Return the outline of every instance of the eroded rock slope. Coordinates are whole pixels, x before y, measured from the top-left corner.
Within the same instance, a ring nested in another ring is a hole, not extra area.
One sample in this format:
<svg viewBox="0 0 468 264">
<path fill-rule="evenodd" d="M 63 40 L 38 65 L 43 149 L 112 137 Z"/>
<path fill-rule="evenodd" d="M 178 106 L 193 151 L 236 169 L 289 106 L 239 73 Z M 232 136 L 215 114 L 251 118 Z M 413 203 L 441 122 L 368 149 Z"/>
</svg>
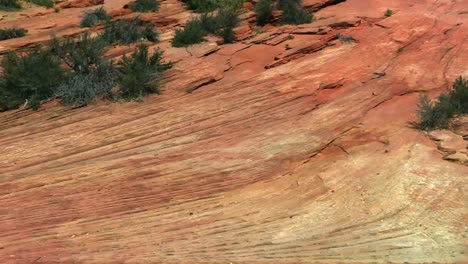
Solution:
<svg viewBox="0 0 468 264">
<path fill-rule="evenodd" d="M 408 262 L 412 263 L 433 262 L 448 263 L 468 261 L 466 239 L 468 166 L 443 159 L 444 154 L 429 136 L 412 128 L 419 95 L 424 92 L 434 96 L 448 88 L 458 75 L 468 76 L 468 2 L 457 0 L 389 0 L 304 1 L 304 5 L 315 13 L 316 21 L 309 25 L 265 27 L 263 32 L 255 31 L 251 12 L 244 13 L 245 20 L 237 30 L 240 41 L 224 46 L 216 39 L 186 49 L 169 47 L 175 28 L 182 26 L 191 15 L 177 0 L 162 0 L 159 12 L 140 16 L 154 22 L 162 33 L 162 42 L 152 46 L 163 48 L 167 59 L 176 62 L 163 81 L 163 94 L 147 97 L 144 102 L 116 103 L 103 102 L 75 109 L 49 104 L 37 111 L 19 110 L 0 113 L 0 258 L 2 263 L 120 263 L 206 263 Z M 55 12 L 33 7 L 18 14 L 7 13 L 1 26 L 15 25 L 29 28 L 29 36 L 0 42 L 2 52 L 28 48 L 34 43 L 47 41 L 53 32 L 61 36 L 79 34 L 79 20 L 84 8 L 79 6 Z M 105 1 L 104 7 L 119 17 L 135 16 L 122 8 L 128 0 Z M 110 51 L 108 56 L 117 57 L 132 50 L 134 46 L 120 46 Z M 352 36 L 353 42 L 341 42 L 338 35 Z M 386 9 L 393 9 L 393 16 L 384 17 Z"/>
</svg>

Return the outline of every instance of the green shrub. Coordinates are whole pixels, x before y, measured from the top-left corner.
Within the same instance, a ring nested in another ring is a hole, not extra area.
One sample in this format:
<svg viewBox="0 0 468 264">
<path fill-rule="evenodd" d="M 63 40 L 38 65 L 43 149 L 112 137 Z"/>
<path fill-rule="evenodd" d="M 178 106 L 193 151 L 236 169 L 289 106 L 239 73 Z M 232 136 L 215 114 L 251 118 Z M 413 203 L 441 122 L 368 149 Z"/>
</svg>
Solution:
<svg viewBox="0 0 468 264">
<path fill-rule="evenodd" d="M 91 11 L 85 11 L 85 13 L 80 23 L 80 27 L 92 27 L 100 23 L 109 21 L 111 17 L 107 15 L 107 13 L 103 7 L 101 7 Z"/>
<path fill-rule="evenodd" d="M 26 101 L 31 106 L 36 110 L 40 105 L 41 101 L 48 99 L 53 95 L 53 89 L 62 83 L 63 76 L 63 71 L 60 65 L 60 60 L 53 54 L 49 51 L 37 46 L 34 50 L 29 52 L 22 56 L 13 53 L 9 53 L 3 58 L 2 63 L 3 73 L 0 79 L 0 110 L 6 110 L 13 109 L 18 107 Z"/>
<path fill-rule="evenodd" d="M 339 32 L 336 36 L 340 42 L 345 43 L 351 43 L 356 40 L 350 35 L 343 35 L 340 33 Z"/>
<path fill-rule="evenodd" d="M 204 13 L 211 12 L 219 8 L 228 8 L 239 9 L 242 5 L 244 1 L 245 0 L 182 0 L 182 2 L 186 3 L 189 9 L 191 9 L 201 13 Z"/>
<path fill-rule="evenodd" d="M 112 91 L 115 84 L 114 71 L 110 62 L 100 62 L 100 65 L 96 68 L 98 69 L 88 73 L 74 73 L 69 75 L 64 83 L 55 89 L 55 96 L 62 98 L 62 104 L 67 105 L 83 106 L 95 101 L 97 97 L 111 97 Z"/>
<path fill-rule="evenodd" d="M 54 5 L 54 4 L 53 0 L 25 0 L 28 2 L 38 5 L 43 6 L 49 8 L 53 7 Z"/>
<path fill-rule="evenodd" d="M 62 41 L 54 38 L 52 46 L 52 49 L 72 71 L 68 75 L 64 83 L 55 89 L 55 95 L 62 98 L 62 103 L 66 105 L 85 105 L 93 101 L 99 96 L 109 96 L 115 84 L 114 69 L 111 62 L 103 57 L 106 50 L 105 48 L 107 44 L 100 38 L 93 38 L 86 32 L 84 35 L 76 40 L 68 38 Z"/>
<path fill-rule="evenodd" d="M 168 63 L 161 63 L 163 52 L 158 50 L 150 58 L 147 46 L 143 44 L 138 47 L 138 50 L 129 57 L 125 56 L 121 60 L 117 69 L 117 78 L 121 96 L 126 99 L 137 99 L 151 93 L 159 93 L 159 81 L 161 77 L 161 73 L 172 66 Z"/>
<path fill-rule="evenodd" d="M 418 115 L 420 120 L 416 127 L 422 130 L 429 130 L 439 128 L 444 128 L 448 127 L 450 117 L 446 112 L 442 110 L 442 104 L 432 104 L 429 99 L 426 95 L 420 97 L 420 100 L 418 106 Z M 445 104 L 444 108 L 447 106 Z"/>
<path fill-rule="evenodd" d="M 76 40 L 70 38 L 60 41 L 56 38 L 53 39 L 52 50 L 68 67 L 76 73 L 88 74 L 89 73 L 97 70 L 104 60 L 103 56 L 105 52 L 106 43 L 100 38 L 92 38 L 87 31 L 85 34 Z"/>
<path fill-rule="evenodd" d="M 8 28 L 6 29 L 0 29 L 0 41 L 9 39 L 22 37 L 25 36 L 28 31 L 26 29 L 22 28 Z"/>
<path fill-rule="evenodd" d="M 219 9 L 217 15 L 215 15 L 208 13 L 204 13 L 197 18 L 190 19 L 183 30 L 176 30 L 175 36 L 172 43 L 173 47 L 184 47 L 205 41 L 204 37 L 208 34 L 215 34 L 223 38 L 226 43 L 230 43 L 235 41 L 235 34 L 233 29 L 239 24 L 240 20 L 236 9 L 231 7 L 224 7 Z"/>
<path fill-rule="evenodd" d="M 190 9 L 195 10 L 199 12 L 209 12 L 214 11 L 217 7 L 218 9 L 220 0 L 183 0 L 183 2 L 187 4 L 189 8 Z"/>
<path fill-rule="evenodd" d="M 138 98 L 149 93 L 158 92 L 160 73 L 171 67 L 171 63 L 162 63 L 162 52 L 158 51 L 149 57 L 147 45 L 140 45 L 138 49 L 130 58 L 125 55 L 116 70 L 111 62 L 103 57 L 107 43 L 101 37 L 91 38 L 88 32 L 84 35 L 76 40 L 69 38 L 62 40 L 54 38 L 50 49 L 44 49 L 38 46 L 32 51 L 22 56 L 12 53 L 5 55 L 1 64 L 4 73 L 0 76 L 0 111 L 18 108 L 21 104 L 29 105 L 36 109 L 40 106 L 41 102 L 56 97 L 60 97 L 64 105 L 85 105 L 93 101 L 98 97 L 112 97 L 112 89 L 118 82 L 120 89 L 120 94 L 123 98 L 130 99 Z M 62 63 L 67 66 L 67 73 L 61 67 Z"/>
<path fill-rule="evenodd" d="M 302 0 L 278 0 L 278 5 L 280 9 L 285 9 L 292 6 L 297 7 L 302 3 Z"/>
<path fill-rule="evenodd" d="M 393 15 L 393 11 L 391 9 L 387 9 L 384 15 L 387 17 L 389 17 Z"/>
<path fill-rule="evenodd" d="M 135 2 L 130 4 L 129 7 L 133 12 L 156 12 L 159 8 L 159 2 L 158 2 L 155 0 L 136 0 Z"/>
<path fill-rule="evenodd" d="M 0 10 L 8 11 L 12 11 L 16 10 L 21 9 L 21 5 L 19 4 L 18 0 L 0 0 Z"/>
<path fill-rule="evenodd" d="M 193 0 L 184 1 L 192 8 L 203 12 L 200 17 L 190 20 L 183 31 L 181 30 L 176 31 L 176 35 L 172 46 L 180 47 L 202 42 L 207 34 L 215 34 L 223 38 L 226 43 L 230 43 L 235 41 L 235 34 L 233 30 L 240 22 L 238 11 L 242 6 L 243 0 L 214 0 L 210 1 L 204 0 L 199 1 Z M 215 15 L 209 12 L 218 9 Z"/>
<path fill-rule="evenodd" d="M 273 0 L 260 0 L 255 6 L 256 20 L 257 24 L 261 26 L 265 25 L 266 24 L 271 20 L 273 16 L 273 12 L 275 8 L 275 4 Z"/>
<path fill-rule="evenodd" d="M 202 27 L 206 32 L 211 34 L 215 34 L 218 28 L 218 17 L 210 13 L 204 13 L 200 15 L 198 19 Z"/>
<path fill-rule="evenodd" d="M 302 0 L 278 0 L 278 7 L 283 11 L 282 16 L 280 22 L 283 24 L 296 24 L 296 25 L 300 24 L 311 23 L 313 20 L 313 16 L 309 14 L 304 10 L 300 7 Z"/>
<path fill-rule="evenodd" d="M 236 10 L 240 10 L 242 8 L 245 1 L 246 0 L 217 0 L 219 1 L 218 8 L 228 8 L 238 11 Z"/>
<path fill-rule="evenodd" d="M 240 22 L 240 18 L 239 17 L 236 9 L 227 7 L 229 8 L 221 8 L 218 12 L 216 19 L 216 23 L 217 27 L 216 34 L 223 38 L 226 43 L 231 43 L 235 41 L 236 40 L 234 31 L 232 30 L 237 26 L 238 26 Z"/>
<path fill-rule="evenodd" d="M 138 41 L 147 40 L 153 42 L 158 42 L 158 33 L 154 31 L 154 26 L 149 23 L 145 25 L 140 19 L 136 18 L 131 21 L 121 20 L 117 21 L 106 27 L 100 38 L 104 40 L 107 44 L 130 44 Z"/>
<path fill-rule="evenodd" d="M 313 19 L 312 15 L 309 14 L 302 9 L 295 5 L 287 5 L 283 10 L 283 11 L 280 23 L 285 24 L 293 24 L 297 25 L 300 24 L 311 23 Z"/>
<path fill-rule="evenodd" d="M 207 33 L 204 29 L 199 19 L 190 19 L 187 23 L 183 30 L 179 29 L 176 29 L 174 38 L 172 44 L 173 47 L 185 47 L 194 44 L 200 43 L 205 41 L 205 37 Z"/>
<path fill-rule="evenodd" d="M 458 114 L 468 114 L 468 79 L 466 79 L 460 76 L 455 82 L 452 89 L 449 94 L 451 104 L 453 105 L 455 113 Z"/>
<path fill-rule="evenodd" d="M 459 77 L 455 82 L 452 89 L 446 94 L 441 94 L 434 103 L 431 103 L 427 96 L 421 96 L 418 106 L 418 111 L 419 123 L 416 124 L 416 127 L 422 130 L 428 130 L 446 128 L 449 126 L 450 120 L 453 116 L 460 114 L 468 114 L 468 80 L 461 77 Z"/>
</svg>

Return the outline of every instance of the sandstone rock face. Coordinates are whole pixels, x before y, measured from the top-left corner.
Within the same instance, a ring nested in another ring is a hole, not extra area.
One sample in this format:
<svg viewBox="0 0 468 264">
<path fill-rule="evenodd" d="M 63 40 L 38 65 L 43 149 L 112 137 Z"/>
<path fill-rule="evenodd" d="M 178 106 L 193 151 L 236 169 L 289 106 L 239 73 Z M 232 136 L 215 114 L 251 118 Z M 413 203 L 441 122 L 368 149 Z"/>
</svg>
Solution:
<svg viewBox="0 0 468 264">
<path fill-rule="evenodd" d="M 429 137 L 438 143 L 438 149 L 444 153 L 444 159 L 464 163 L 468 163 L 468 137 L 467 139 L 468 131 L 468 115 L 463 117 L 457 118 L 452 122 L 452 129 L 456 132 L 452 132 L 448 130 L 441 130 L 433 131 L 429 133 Z"/>
<path fill-rule="evenodd" d="M 460 116 L 462 117 L 457 117 L 452 121 L 451 128 L 455 133 L 461 136 L 465 139 L 468 139 L 468 116 Z"/>
<path fill-rule="evenodd" d="M 71 1 L 67 1 L 59 4 L 58 6 L 62 8 L 80 8 L 98 5 L 102 5 L 104 2 L 104 0 L 75 0 Z"/>
<path fill-rule="evenodd" d="M 466 262 L 467 186 L 468 165 L 450 160 L 461 158 L 463 136 L 457 132 L 436 132 L 429 136 L 412 128 L 419 95 L 424 92 L 434 96 L 449 87 L 458 75 L 468 75 L 468 25 L 467 21 L 468 1 L 434 0 L 387 0 L 304 1 L 304 5 L 315 12 L 316 21 L 306 26 L 265 26 L 261 34 L 251 22 L 236 30 L 243 40 L 233 44 L 218 44 L 216 37 L 191 48 L 170 48 L 175 27 L 180 27 L 192 14 L 177 0 L 163 0 L 158 12 L 146 15 L 145 19 L 158 25 L 163 42 L 151 46 L 165 50 L 165 59 L 174 61 L 174 67 L 165 76 L 162 95 L 149 96 L 142 102 L 115 103 L 103 102 L 76 109 L 62 107 L 53 102 L 37 111 L 24 109 L 0 113 L 0 211 L 0 263 L 146 263 L 365 263 L 376 262 L 445 263 Z M 85 8 L 70 8 L 40 17 L 31 16 L 38 10 L 21 11 L 29 17 L 12 14 L 0 22 L 2 26 L 20 26 L 29 29 L 29 36 L 0 42 L 0 51 L 24 50 L 36 43 L 45 43 L 53 32 L 59 36 L 80 34 L 79 21 Z M 130 0 L 105 1 L 104 7 L 120 19 L 135 16 L 120 11 Z M 116 58 L 135 49 L 135 45 L 113 48 L 107 56 Z M 348 43 L 339 40 L 337 33 L 355 40 Z M 391 17 L 383 16 L 387 8 L 395 11 Z M 437 148 L 456 149 L 448 155 Z"/>
</svg>

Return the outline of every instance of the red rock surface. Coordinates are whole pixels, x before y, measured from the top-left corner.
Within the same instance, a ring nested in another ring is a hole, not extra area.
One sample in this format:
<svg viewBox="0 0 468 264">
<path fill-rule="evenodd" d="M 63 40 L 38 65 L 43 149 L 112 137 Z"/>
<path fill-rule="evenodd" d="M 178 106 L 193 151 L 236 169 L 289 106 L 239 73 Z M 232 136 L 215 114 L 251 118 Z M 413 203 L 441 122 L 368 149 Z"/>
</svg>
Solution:
<svg viewBox="0 0 468 264">
<path fill-rule="evenodd" d="M 69 1 L 63 2 L 57 5 L 61 8 L 80 8 L 98 5 L 102 5 L 104 2 L 104 0 L 71 0 L 73 1 Z"/>
<path fill-rule="evenodd" d="M 155 23 L 161 31 L 162 42 L 152 47 L 165 49 L 166 59 L 175 63 L 163 82 L 163 94 L 147 97 L 144 102 L 116 103 L 103 102 L 77 109 L 64 108 L 53 103 L 38 110 L 18 110 L 0 113 L 0 144 L 2 151 L 0 162 L 0 263 L 145 263 L 291 263 L 436 262 L 443 263 L 466 262 L 467 188 L 468 166 L 442 159 L 444 155 L 429 136 L 412 128 L 410 122 L 414 121 L 419 94 L 427 91 L 432 97 L 448 88 L 458 75 L 468 76 L 467 1 L 435 0 L 394 0 L 303 1 L 306 7 L 316 11 L 314 24 L 299 26 L 263 27 L 265 32 L 233 44 L 223 45 L 215 38 L 187 49 L 169 47 L 174 31 L 191 16 L 177 0 L 164 0 L 159 11 L 141 17 Z M 22 26 L 30 30 L 27 37 L 0 42 L 1 53 L 21 49 L 49 39 L 51 34 L 76 35 L 83 31 L 77 25 L 85 8 L 71 8 L 37 17 L 45 9 L 33 8 L 20 13 L 6 13 L 1 26 Z M 128 1 L 114 0 L 103 4 L 107 10 L 125 18 L 133 15 L 120 11 Z M 134 45 L 114 48 L 107 56 L 116 57 L 133 50 Z M 237 32 L 243 35 L 261 32 L 245 22 Z M 337 33 L 353 37 L 353 43 L 342 43 L 335 37 Z M 395 14 L 388 18 L 383 15 L 389 7 Z"/>
</svg>

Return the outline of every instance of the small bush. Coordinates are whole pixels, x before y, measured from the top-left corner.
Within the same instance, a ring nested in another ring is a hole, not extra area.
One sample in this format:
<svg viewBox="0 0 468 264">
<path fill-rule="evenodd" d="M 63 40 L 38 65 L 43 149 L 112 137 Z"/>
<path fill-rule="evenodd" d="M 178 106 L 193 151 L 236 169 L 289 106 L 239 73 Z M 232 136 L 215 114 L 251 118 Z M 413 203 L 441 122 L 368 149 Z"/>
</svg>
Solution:
<svg viewBox="0 0 468 264">
<path fill-rule="evenodd" d="M 258 25 L 262 26 L 266 24 L 271 20 L 273 16 L 273 12 L 275 8 L 275 4 L 273 0 L 259 0 L 261 1 L 256 4 L 255 9 L 256 17 L 256 21 Z"/>
<path fill-rule="evenodd" d="M 206 40 L 204 38 L 207 33 L 204 29 L 199 19 L 190 19 L 183 30 L 176 29 L 174 38 L 172 44 L 173 47 L 185 47 L 194 44 L 200 43 Z"/>
<path fill-rule="evenodd" d="M 9 39 L 22 37 L 25 36 L 28 31 L 26 29 L 22 28 L 8 28 L 6 29 L 0 29 L 0 41 Z"/>
<path fill-rule="evenodd" d="M 391 9 L 387 9 L 384 15 L 387 17 L 389 17 L 393 15 L 393 11 Z"/>
<path fill-rule="evenodd" d="M 447 105 L 444 103 L 437 104 L 432 104 L 429 99 L 426 95 L 420 97 L 420 100 L 418 106 L 418 114 L 420 121 L 417 125 L 418 128 L 422 130 L 428 130 L 440 128 L 444 128 L 448 127 L 450 118 L 447 112 L 441 108 L 446 108 Z M 441 106 L 444 105 L 444 107 Z"/>
<path fill-rule="evenodd" d="M 78 73 L 70 74 L 64 83 L 55 89 L 55 97 L 62 97 L 62 104 L 67 105 L 83 106 L 95 101 L 97 97 L 110 97 L 112 93 L 112 90 L 115 84 L 114 72 L 113 71 L 112 64 L 108 62 L 99 62 L 104 64 L 97 66 L 97 70 L 87 73 Z"/>
<path fill-rule="evenodd" d="M 302 9 L 301 10 L 298 6 L 292 5 L 287 5 L 283 10 L 281 21 L 282 24 L 296 24 L 294 25 L 302 24 L 311 23 L 313 19 L 312 15 L 309 14 Z"/>
<path fill-rule="evenodd" d="M 161 63 L 163 52 L 158 50 L 150 58 L 147 46 L 143 44 L 138 47 L 138 50 L 129 57 L 125 56 L 121 60 L 117 69 L 117 78 L 120 90 L 121 96 L 126 99 L 137 99 L 151 93 L 159 93 L 159 81 L 162 72 L 170 68 L 170 64 Z"/>
<path fill-rule="evenodd" d="M 106 43 L 100 38 L 92 38 L 87 31 L 83 36 L 75 40 L 68 38 L 61 42 L 55 37 L 52 44 L 52 51 L 59 57 L 60 57 L 65 64 L 76 73 L 87 74 L 99 70 L 98 68 L 102 63 L 104 61 L 103 56 L 105 52 Z"/>
<path fill-rule="evenodd" d="M 53 7 L 54 5 L 54 4 L 53 0 L 25 0 L 28 2 L 38 5 L 43 6 L 49 8 Z"/>
<path fill-rule="evenodd" d="M 159 8 L 159 2 L 158 2 L 155 0 L 136 0 L 135 2 L 130 4 L 129 7 L 133 12 L 156 12 Z"/>
<path fill-rule="evenodd" d="M 239 17 L 236 9 L 232 8 L 221 8 L 218 13 L 217 17 L 216 22 L 217 27 L 216 34 L 223 38 L 226 43 L 231 43 L 235 41 L 236 40 L 234 31 L 232 30 L 237 26 L 238 26 L 240 22 L 240 18 Z"/>
<path fill-rule="evenodd" d="M 207 33 L 214 34 L 217 32 L 218 26 L 218 17 L 210 13 L 202 13 L 198 19 L 202 27 Z"/>
<path fill-rule="evenodd" d="M 418 106 L 418 111 L 419 123 L 416 124 L 416 127 L 422 130 L 428 130 L 445 128 L 449 127 L 450 119 L 456 115 L 461 114 L 468 114 L 468 80 L 461 77 L 459 77 L 455 82 L 452 89 L 446 94 L 441 94 L 434 103 L 431 103 L 427 96 L 421 96 Z"/>
<path fill-rule="evenodd" d="M 343 35 L 339 33 L 336 36 L 340 42 L 345 43 L 351 43 L 356 40 L 350 35 Z"/>
<path fill-rule="evenodd" d="M 231 9 L 236 10 L 236 11 L 241 9 L 242 8 L 245 1 L 246 0 L 217 0 L 219 1 L 218 8 L 227 8 Z"/>
<path fill-rule="evenodd" d="M 101 7 L 91 11 L 86 11 L 80 23 L 80 27 L 92 27 L 100 23 L 109 21 L 111 17 L 107 15 L 107 13 L 103 7 Z"/>
<path fill-rule="evenodd" d="M 175 47 L 184 47 L 205 41 L 204 37 L 208 34 L 215 34 L 223 38 L 226 43 L 230 43 L 235 41 L 235 34 L 233 29 L 239 24 L 240 20 L 236 9 L 232 7 L 224 7 L 219 9 L 217 15 L 214 15 L 209 13 L 205 13 L 196 18 L 189 20 L 183 30 L 177 30 L 172 45 Z"/>
<path fill-rule="evenodd" d="M 93 101 L 99 96 L 109 96 L 115 84 L 114 69 L 111 61 L 102 57 L 106 51 L 106 43 L 100 38 L 93 38 L 86 32 L 83 36 L 76 40 L 68 38 L 61 42 L 54 37 L 52 49 L 72 71 L 67 77 L 65 81 L 54 91 L 56 96 L 62 98 L 62 103 L 66 105 L 85 105 Z"/>
<path fill-rule="evenodd" d="M 217 7 L 218 9 L 220 0 L 183 0 L 183 2 L 187 4 L 189 8 L 190 9 L 195 10 L 199 12 L 209 12 L 214 11 Z"/>
<path fill-rule="evenodd" d="M 451 104 L 453 105 L 456 114 L 468 114 L 468 79 L 462 78 L 464 77 L 459 77 L 455 82 L 452 89 L 449 94 Z"/>
<path fill-rule="evenodd" d="M 18 0 L 0 0 L 0 10 L 8 11 L 12 11 L 16 10 L 21 9 L 21 5 L 19 4 Z"/>
<path fill-rule="evenodd" d="M 7 110 L 17 108 L 27 100 L 29 105 L 36 109 L 40 106 L 41 101 L 48 99 L 53 95 L 53 89 L 62 83 L 63 76 L 63 71 L 60 65 L 60 60 L 53 54 L 49 51 L 37 46 L 34 50 L 29 52 L 22 56 L 13 53 L 9 53 L 2 59 L 3 74 L 0 79 L 0 110 Z"/>
<path fill-rule="evenodd" d="M 201 13 L 204 13 L 211 12 L 219 8 L 228 8 L 239 9 L 242 5 L 244 1 L 245 0 L 182 0 L 182 2 L 186 3 L 189 9 L 191 9 Z"/>
<path fill-rule="evenodd" d="M 109 44 L 130 44 L 138 41 L 147 40 L 153 42 L 158 42 L 158 33 L 154 31 L 154 26 L 150 24 L 145 25 L 140 19 L 137 18 L 131 21 L 121 20 L 113 23 L 105 29 L 103 34 L 99 37 Z"/>
<path fill-rule="evenodd" d="M 278 0 L 278 5 L 280 9 L 285 9 L 291 7 L 298 7 L 302 2 L 302 0 Z"/>
</svg>

